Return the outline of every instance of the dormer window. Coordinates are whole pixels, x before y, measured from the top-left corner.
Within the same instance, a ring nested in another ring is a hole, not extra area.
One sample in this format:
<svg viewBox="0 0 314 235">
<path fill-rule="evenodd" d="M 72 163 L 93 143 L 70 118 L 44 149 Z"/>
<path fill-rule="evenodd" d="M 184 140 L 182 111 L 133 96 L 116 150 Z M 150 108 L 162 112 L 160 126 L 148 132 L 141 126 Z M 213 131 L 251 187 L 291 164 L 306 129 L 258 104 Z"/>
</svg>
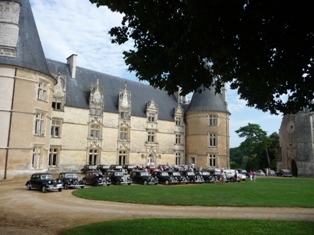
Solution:
<svg viewBox="0 0 314 235">
<path fill-rule="evenodd" d="M 148 122 L 155 122 L 156 120 L 156 115 L 154 114 L 150 114 L 152 113 L 148 114 L 147 118 Z"/>
<path fill-rule="evenodd" d="M 62 104 L 62 98 L 53 97 L 52 104 L 52 108 L 55 110 L 61 110 Z"/>
</svg>

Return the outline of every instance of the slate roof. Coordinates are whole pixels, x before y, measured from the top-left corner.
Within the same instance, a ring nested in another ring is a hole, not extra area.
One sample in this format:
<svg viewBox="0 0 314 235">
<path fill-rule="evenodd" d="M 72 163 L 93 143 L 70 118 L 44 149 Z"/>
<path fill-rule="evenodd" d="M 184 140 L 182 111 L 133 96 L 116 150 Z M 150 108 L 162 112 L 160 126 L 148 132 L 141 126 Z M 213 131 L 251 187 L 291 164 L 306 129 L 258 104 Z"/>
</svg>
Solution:
<svg viewBox="0 0 314 235">
<path fill-rule="evenodd" d="M 131 115 L 135 116 L 146 117 L 146 104 L 153 99 L 158 106 L 158 119 L 173 121 L 175 108 L 179 105 L 174 95 L 170 95 L 166 92 L 152 87 L 148 85 L 133 81 L 94 71 L 80 67 L 76 67 L 76 77 L 71 79 L 69 64 L 47 59 L 48 66 L 51 73 L 56 74 L 60 71 L 62 77 L 66 76 L 66 106 L 76 107 L 78 108 L 89 109 L 89 99 L 91 84 L 95 84 L 98 78 L 99 79 L 99 83 L 104 89 L 104 111 L 109 112 L 118 113 L 118 98 L 120 89 L 124 89 L 126 81 L 127 89 L 131 91 Z"/>
<path fill-rule="evenodd" d="M 227 108 L 227 104 L 223 99 L 222 94 L 215 94 L 215 89 L 213 88 L 209 90 L 210 89 L 205 89 L 204 91 L 202 87 L 202 93 L 196 92 L 195 91 L 193 95 L 190 103 L 188 108 L 187 108 L 186 112 L 209 111 L 213 111 L 224 112 L 230 113 Z"/>
<path fill-rule="evenodd" d="M 29 0 L 14 0 L 14 2 L 18 2 L 21 6 L 20 10 L 19 25 L 19 32 L 17 44 L 17 53 L 16 57 L 12 57 L 0 56 L 0 64 L 14 65 L 17 66 L 31 69 L 50 75 L 39 36 L 31 8 Z"/>
</svg>

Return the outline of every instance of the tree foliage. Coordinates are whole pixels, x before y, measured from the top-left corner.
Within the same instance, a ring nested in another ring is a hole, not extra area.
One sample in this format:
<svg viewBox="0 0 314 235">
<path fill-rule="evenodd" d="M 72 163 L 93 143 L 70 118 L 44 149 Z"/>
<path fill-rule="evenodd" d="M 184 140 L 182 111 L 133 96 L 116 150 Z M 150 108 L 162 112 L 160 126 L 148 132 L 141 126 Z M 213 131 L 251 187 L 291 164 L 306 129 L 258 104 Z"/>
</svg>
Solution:
<svg viewBox="0 0 314 235">
<path fill-rule="evenodd" d="M 260 128 L 260 125 L 256 124 L 252 124 L 248 123 L 248 125 L 240 128 L 236 132 L 239 136 L 246 139 L 241 143 L 239 147 L 230 149 L 230 155 L 231 161 L 237 163 L 239 167 L 249 170 L 258 169 L 262 169 L 268 167 L 275 169 L 276 167 L 276 159 L 277 153 L 279 146 L 279 135 L 275 132 L 268 136 L 266 132 Z"/>
<path fill-rule="evenodd" d="M 109 32 L 113 43 L 122 44 L 131 39 L 134 43 L 134 49 L 124 52 L 124 58 L 129 70 L 135 72 L 139 80 L 147 80 L 152 86 L 166 90 L 170 93 L 177 91 L 179 85 L 182 90 L 182 95 L 195 91 L 201 92 L 200 87 L 210 88 L 214 84 L 218 93 L 226 82 L 230 83 L 232 89 L 237 89 L 240 98 L 246 100 L 248 106 L 274 113 L 295 113 L 303 107 L 308 106 L 313 110 L 314 86 L 313 74 L 314 60 L 314 47 L 313 1 L 238 0 L 132 0 L 89 0 L 98 6 L 106 6 L 113 11 L 123 13 L 124 16 L 120 26 L 113 27 Z"/>
</svg>

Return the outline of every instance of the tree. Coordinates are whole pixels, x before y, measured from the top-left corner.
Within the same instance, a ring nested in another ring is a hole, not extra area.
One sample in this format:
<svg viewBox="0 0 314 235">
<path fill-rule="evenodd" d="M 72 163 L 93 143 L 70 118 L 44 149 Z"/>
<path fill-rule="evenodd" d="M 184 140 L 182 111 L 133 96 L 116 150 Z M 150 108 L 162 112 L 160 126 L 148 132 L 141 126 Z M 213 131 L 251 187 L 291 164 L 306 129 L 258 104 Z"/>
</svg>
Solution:
<svg viewBox="0 0 314 235">
<path fill-rule="evenodd" d="M 179 85 L 182 95 L 195 91 L 202 92 L 201 87 L 215 89 L 218 93 L 226 82 L 230 83 L 231 89 L 237 89 L 241 99 L 246 100 L 248 106 L 275 114 L 281 112 L 285 114 L 298 112 L 303 106 L 314 110 L 314 79 L 312 79 L 314 64 L 314 27 L 312 14 L 314 1 L 236 0 L 171 0 L 89 0 L 98 6 L 106 6 L 114 12 L 119 12 L 125 14 L 120 26 L 113 27 L 109 32 L 112 37 L 112 43 L 122 44 L 131 39 L 134 43 L 134 49 L 124 52 L 124 58 L 129 71 L 135 71 L 139 80 L 147 80 L 154 87 L 166 90 L 170 93 L 177 91 Z"/>
<path fill-rule="evenodd" d="M 245 141 L 241 143 L 241 147 L 248 150 L 249 155 L 256 156 L 257 158 L 255 160 L 259 166 L 260 165 L 265 165 L 270 168 L 271 164 L 269 153 L 269 147 L 273 145 L 276 145 L 276 134 L 274 133 L 269 137 L 268 137 L 266 132 L 262 130 L 258 124 L 252 124 L 248 123 L 248 125 L 243 127 L 241 127 L 237 130 L 235 131 L 239 136 L 240 137 L 246 137 Z M 261 153 L 264 152 L 266 156 L 267 161 L 266 164 L 263 164 L 263 163 L 262 159 L 258 159 L 259 154 L 260 155 L 264 155 Z"/>
</svg>

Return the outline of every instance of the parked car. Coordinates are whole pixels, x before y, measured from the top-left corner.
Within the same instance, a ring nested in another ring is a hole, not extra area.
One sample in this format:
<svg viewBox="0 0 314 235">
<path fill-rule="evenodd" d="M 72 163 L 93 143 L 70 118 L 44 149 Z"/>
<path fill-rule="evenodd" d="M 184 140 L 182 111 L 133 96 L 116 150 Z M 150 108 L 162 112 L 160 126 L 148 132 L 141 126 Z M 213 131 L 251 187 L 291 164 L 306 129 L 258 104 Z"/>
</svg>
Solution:
<svg viewBox="0 0 314 235">
<path fill-rule="evenodd" d="M 265 176 L 265 172 L 262 170 L 260 169 L 256 171 L 256 176 Z"/>
<path fill-rule="evenodd" d="M 135 165 L 125 165 L 123 166 L 124 170 L 128 173 L 126 174 L 130 174 L 131 172 L 131 171 L 135 170 L 137 166 Z"/>
<path fill-rule="evenodd" d="M 269 175 L 271 176 L 275 176 L 276 174 L 277 173 L 273 170 L 270 170 Z"/>
<path fill-rule="evenodd" d="M 124 173 L 125 175 L 127 171 L 124 169 L 122 165 L 110 165 L 109 170 L 118 171 L 120 171 Z"/>
<path fill-rule="evenodd" d="M 239 172 L 237 173 L 243 174 L 247 177 L 249 177 L 249 173 L 244 169 L 235 169 Z"/>
<path fill-rule="evenodd" d="M 158 171 L 156 170 L 152 172 L 152 176 L 158 178 L 158 183 L 164 184 L 166 185 L 173 184 L 177 184 L 179 183 L 178 179 L 175 178 L 175 177 L 168 175 L 170 174 L 166 171 Z"/>
<path fill-rule="evenodd" d="M 205 181 L 203 177 L 203 172 L 201 171 L 197 171 L 193 172 L 195 173 L 195 183 L 204 183 Z"/>
<path fill-rule="evenodd" d="M 111 182 L 111 180 L 107 177 L 104 176 L 101 171 L 97 170 L 93 170 L 95 171 L 87 171 L 83 180 L 85 180 L 86 184 L 89 185 L 98 186 L 105 185 L 110 186 Z"/>
<path fill-rule="evenodd" d="M 95 169 L 99 170 L 104 174 L 108 171 L 110 166 L 108 165 L 97 165 L 97 168 Z"/>
<path fill-rule="evenodd" d="M 81 173 L 85 174 L 87 171 L 96 170 L 97 169 L 97 165 L 84 165 L 82 169 L 81 168 Z"/>
<path fill-rule="evenodd" d="M 282 169 L 277 172 L 276 173 L 277 176 L 288 177 L 292 177 L 292 173 L 287 169 Z"/>
<path fill-rule="evenodd" d="M 183 177 L 179 171 L 168 171 L 168 175 L 169 173 L 170 177 L 174 177 L 177 181 L 178 179 L 178 183 L 183 183 L 188 184 L 189 182 L 189 181 L 184 175 Z"/>
<path fill-rule="evenodd" d="M 194 171 L 181 171 L 182 176 L 186 177 L 189 182 L 190 183 L 194 183 L 196 179 L 196 177 Z"/>
<path fill-rule="evenodd" d="M 73 188 L 84 188 L 85 186 L 85 180 L 81 179 L 81 180 L 78 179 L 78 175 L 76 173 L 70 172 L 61 172 L 59 175 L 59 179 L 62 183 L 64 189 Z"/>
<path fill-rule="evenodd" d="M 125 176 L 123 172 L 119 171 L 108 171 L 107 173 L 107 177 L 110 179 L 112 184 L 119 185 L 124 184 L 131 185 L 132 181 L 130 177 L 129 176 Z"/>
<path fill-rule="evenodd" d="M 223 170 L 223 171 L 226 176 L 226 181 L 229 182 L 241 182 L 242 180 L 242 173 L 241 175 L 238 171 L 237 173 L 237 177 L 236 174 L 236 170 L 232 169 L 227 169 Z"/>
<path fill-rule="evenodd" d="M 150 184 L 151 185 L 157 185 L 158 183 L 158 178 L 156 177 L 151 176 L 149 172 L 147 171 L 140 171 L 134 170 L 136 171 L 132 171 L 130 175 L 131 178 L 133 183 L 136 183 L 146 185 Z"/>
<path fill-rule="evenodd" d="M 207 171 L 203 171 L 202 174 L 203 178 L 206 183 L 214 182 L 215 180 L 214 176 L 209 172 Z"/>
<path fill-rule="evenodd" d="M 57 191 L 61 192 L 63 188 L 63 186 L 60 180 L 58 179 L 54 179 L 52 174 L 48 173 L 35 173 L 31 175 L 30 180 L 27 181 L 26 184 L 25 184 L 28 190 L 35 189 L 41 190 L 44 194 L 45 193 L 48 191 L 59 190 Z"/>
</svg>

